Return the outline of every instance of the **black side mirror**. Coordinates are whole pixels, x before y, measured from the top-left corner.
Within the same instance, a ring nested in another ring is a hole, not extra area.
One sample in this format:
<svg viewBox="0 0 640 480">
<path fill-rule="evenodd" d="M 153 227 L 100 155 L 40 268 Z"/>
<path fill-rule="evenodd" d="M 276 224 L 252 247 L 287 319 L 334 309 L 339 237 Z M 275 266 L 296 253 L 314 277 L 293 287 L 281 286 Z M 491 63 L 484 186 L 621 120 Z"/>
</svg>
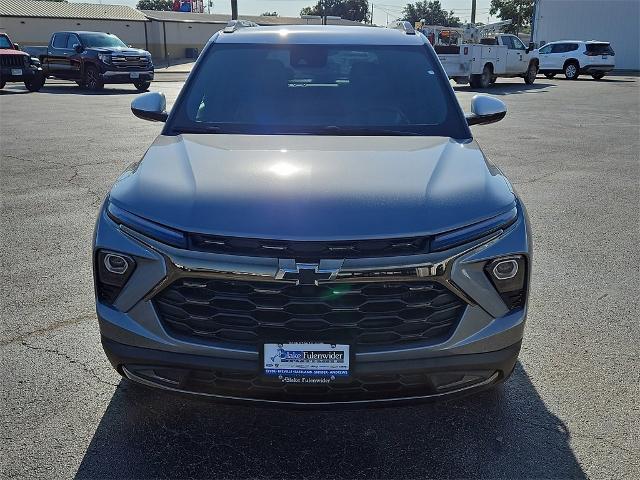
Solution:
<svg viewBox="0 0 640 480">
<path fill-rule="evenodd" d="M 80 44 L 74 44 L 73 47 L 76 53 L 82 53 L 84 51 L 84 47 Z"/>
<path fill-rule="evenodd" d="M 15 43 L 14 44 L 14 49 L 17 50 L 21 50 L 21 48 L 19 44 Z"/>
</svg>

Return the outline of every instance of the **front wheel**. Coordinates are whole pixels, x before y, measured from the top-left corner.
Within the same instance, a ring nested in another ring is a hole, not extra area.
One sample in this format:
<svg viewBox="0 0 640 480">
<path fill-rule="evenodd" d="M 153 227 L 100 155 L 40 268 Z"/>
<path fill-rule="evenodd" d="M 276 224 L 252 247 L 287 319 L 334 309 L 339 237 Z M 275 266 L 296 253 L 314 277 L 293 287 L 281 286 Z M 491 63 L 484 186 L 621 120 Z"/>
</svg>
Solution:
<svg viewBox="0 0 640 480">
<path fill-rule="evenodd" d="M 556 73 L 552 73 L 546 72 L 548 73 L 544 73 L 544 76 L 549 79 L 553 79 L 556 75 Z"/>
<path fill-rule="evenodd" d="M 534 62 L 530 63 L 530 64 L 528 69 L 524 76 L 524 80 L 527 85 L 529 85 L 533 84 L 536 78 L 538 73 L 538 68 L 537 66 Z"/>
<path fill-rule="evenodd" d="M 152 82 L 148 81 L 139 81 L 137 82 L 133 82 L 135 87 L 138 91 L 143 92 L 148 90 Z"/>
<path fill-rule="evenodd" d="M 590 75 L 595 79 L 598 80 L 602 79 L 605 75 L 605 72 L 596 72 Z"/>
<path fill-rule="evenodd" d="M 45 77 L 42 73 L 38 73 L 33 78 L 24 81 L 25 88 L 31 92 L 36 92 L 41 89 L 45 82 Z"/>
<path fill-rule="evenodd" d="M 90 91 L 98 91 L 103 89 L 104 84 L 97 69 L 93 66 L 88 66 L 85 72 L 84 83 Z"/>
<path fill-rule="evenodd" d="M 577 64 L 573 62 L 566 64 L 564 68 L 564 74 L 567 80 L 574 80 L 578 78 L 579 74 L 579 69 Z"/>
</svg>

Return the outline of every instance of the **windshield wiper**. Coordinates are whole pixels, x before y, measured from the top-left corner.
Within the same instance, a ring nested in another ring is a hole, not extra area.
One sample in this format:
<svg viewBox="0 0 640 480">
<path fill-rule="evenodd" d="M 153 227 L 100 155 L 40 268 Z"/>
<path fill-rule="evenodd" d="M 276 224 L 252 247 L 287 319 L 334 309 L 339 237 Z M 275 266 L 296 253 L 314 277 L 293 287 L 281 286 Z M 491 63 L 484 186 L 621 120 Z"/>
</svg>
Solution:
<svg viewBox="0 0 640 480">
<path fill-rule="evenodd" d="M 403 130 L 396 130 L 379 128 L 361 127 L 352 127 L 330 126 L 322 128 L 320 133 L 326 135 L 339 135 L 352 136 L 365 135 L 363 136 L 372 135 L 408 136 L 421 136 L 421 133 Z"/>
<path fill-rule="evenodd" d="M 189 134 L 189 133 L 198 134 L 204 134 L 208 133 L 213 134 L 224 133 L 220 127 L 215 125 L 206 126 L 202 125 L 190 125 L 192 126 L 178 127 L 173 129 L 176 134 L 180 134 L 184 133 Z"/>
</svg>

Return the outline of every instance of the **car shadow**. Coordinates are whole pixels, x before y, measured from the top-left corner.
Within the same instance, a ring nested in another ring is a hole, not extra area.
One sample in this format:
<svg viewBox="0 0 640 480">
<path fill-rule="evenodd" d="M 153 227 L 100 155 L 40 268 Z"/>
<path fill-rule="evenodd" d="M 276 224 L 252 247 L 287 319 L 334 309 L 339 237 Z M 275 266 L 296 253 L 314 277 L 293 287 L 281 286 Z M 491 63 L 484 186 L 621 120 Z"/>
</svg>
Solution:
<svg viewBox="0 0 640 480">
<path fill-rule="evenodd" d="M 510 84 L 502 84 L 498 82 L 485 89 L 481 88 L 475 88 L 468 85 L 452 85 L 455 92 L 474 92 L 495 95 L 506 95 L 522 93 L 546 93 L 548 87 L 554 87 L 555 85 L 547 83 L 536 83 L 529 85 L 524 83 L 520 84 L 508 83 Z"/>
<path fill-rule="evenodd" d="M 570 447 L 570 435 L 562 421 L 547 409 L 522 367 L 520 363 L 507 383 L 495 389 L 456 400 L 412 406 L 363 410 L 301 411 L 223 405 L 191 397 L 138 387 L 124 380 L 118 386 L 100 422 L 76 474 L 75 479 L 148 478 L 531 478 L 586 478 Z"/>
<path fill-rule="evenodd" d="M 48 94 L 85 95 L 95 96 L 104 95 L 117 95 L 130 94 L 130 95 L 142 93 L 137 90 L 133 86 L 125 88 L 112 87 L 108 85 L 105 86 L 103 90 L 97 91 L 92 91 L 73 84 L 57 84 L 49 85 L 45 84 L 39 93 Z"/>
</svg>

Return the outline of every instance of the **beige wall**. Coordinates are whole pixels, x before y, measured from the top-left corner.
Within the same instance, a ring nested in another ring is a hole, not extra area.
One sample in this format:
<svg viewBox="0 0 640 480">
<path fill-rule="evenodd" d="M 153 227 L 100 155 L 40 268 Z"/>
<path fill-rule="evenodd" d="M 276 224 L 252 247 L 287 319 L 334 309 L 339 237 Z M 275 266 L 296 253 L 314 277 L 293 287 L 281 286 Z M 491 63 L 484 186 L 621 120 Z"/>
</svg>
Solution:
<svg viewBox="0 0 640 480">
<path fill-rule="evenodd" d="M 164 22 L 164 27 L 166 30 L 167 54 L 170 61 L 173 59 L 185 58 L 185 48 L 197 48 L 200 53 L 205 44 L 214 33 L 224 28 L 225 24 L 203 23 Z M 164 60 L 165 53 L 164 48 L 163 22 L 156 21 L 152 21 L 148 24 L 149 38 L 149 46 L 151 54 L 160 61 Z"/>
<path fill-rule="evenodd" d="M 34 18 L 0 17 L 0 30 L 9 34 L 13 41 L 24 46 L 44 45 L 48 44 L 51 34 L 57 31 L 73 30 L 103 31 L 115 34 L 125 42 L 139 48 L 145 48 L 145 41 L 144 22 L 136 21 L 117 21 L 73 19 L 54 19 Z"/>
</svg>

